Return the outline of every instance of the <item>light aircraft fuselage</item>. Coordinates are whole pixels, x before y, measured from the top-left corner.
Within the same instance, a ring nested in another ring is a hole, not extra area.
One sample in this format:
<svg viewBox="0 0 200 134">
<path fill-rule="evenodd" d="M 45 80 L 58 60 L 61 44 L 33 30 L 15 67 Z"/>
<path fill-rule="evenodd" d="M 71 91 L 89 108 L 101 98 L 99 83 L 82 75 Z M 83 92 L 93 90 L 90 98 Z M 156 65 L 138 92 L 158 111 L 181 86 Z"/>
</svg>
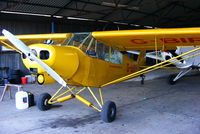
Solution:
<svg viewBox="0 0 200 134">
<path fill-rule="evenodd" d="M 123 54 L 119 52 L 118 53 L 120 57 L 115 57 L 120 59 L 113 59 L 116 60 L 122 60 L 116 64 L 112 63 L 111 58 L 109 61 L 109 52 L 106 59 L 102 60 L 97 57 L 92 57 L 84 52 L 79 48 L 75 46 L 60 46 L 41 44 L 34 44 L 29 46 L 31 50 L 35 53 L 35 55 L 48 65 L 67 81 L 67 83 L 71 85 L 86 86 L 99 87 L 104 84 L 111 81 L 139 70 L 137 62 L 129 58 L 127 54 Z M 38 64 L 36 62 L 22 56 L 23 62 L 28 69 L 37 74 L 39 84 L 47 84 L 55 82 L 53 78 L 47 74 L 45 70 Z"/>
</svg>

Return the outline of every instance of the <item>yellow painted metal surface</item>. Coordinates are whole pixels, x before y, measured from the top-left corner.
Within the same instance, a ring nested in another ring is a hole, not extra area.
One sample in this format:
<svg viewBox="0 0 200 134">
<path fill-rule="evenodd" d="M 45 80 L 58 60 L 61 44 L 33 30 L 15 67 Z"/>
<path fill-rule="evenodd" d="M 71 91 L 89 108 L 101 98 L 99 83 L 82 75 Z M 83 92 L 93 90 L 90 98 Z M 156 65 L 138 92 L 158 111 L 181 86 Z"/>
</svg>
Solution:
<svg viewBox="0 0 200 134">
<path fill-rule="evenodd" d="M 38 75 L 37 78 L 38 83 L 42 85 L 43 84 L 51 84 L 55 82 L 55 81 L 50 75 L 45 72 L 46 73 L 40 74 Z"/>
<path fill-rule="evenodd" d="M 115 64 L 95 58 L 90 57 L 83 52 L 83 51 L 76 47 L 72 46 L 53 46 L 41 44 L 35 44 L 28 46 L 32 49 L 36 49 L 38 58 L 41 56 L 39 54 L 41 50 L 48 50 L 50 53 L 50 58 L 46 60 L 41 60 L 50 66 L 53 69 L 62 77 L 66 80 L 68 84 L 82 86 L 86 86 L 99 87 L 103 84 L 121 77 L 136 71 L 139 69 L 137 65 L 137 62 L 132 60 L 133 59 L 129 59 L 127 55 L 123 55 L 123 63 L 121 64 Z M 32 61 L 26 58 L 27 59 L 23 59 L 23 62 L 28 69 L 35 68 L 36 68 L 38 72 L 36 73 L 41 74 L 42 74 L 47 77 L 45 70 L 39 65 L 34 61 Z M 48 80 L 50 80 L 49 76 L 48 74 Z M 49 81 L 45 82 L 49 84 Z"/>
<path fill-rule="evenodd" d="M 28 45 L 38 43 L 43 43 L 47 40 L 53 40 L 54 42 L 54 44 L 62 44 L 68 40 L 72 35 L 71 33 L 56 33 L 52 34 L 38 34 L 22 35 L 16 35 L 16 37 L 23 41 L 26 45 Z M 7 41 L 6 37 L 2 36 L 0 36 L 0 45 L 4 46 L 8 48 L 10 48 L 1 42 L 2 41 L 3 41 L 13 46 L 9 41 Z"/>
<path fill-rule="evenodd" d="M 74 96 L 77 98 L 75 99 L 77 99 L 83 103 L 90 107 L 93 105 L 92 103 L 81 96 L 79 95 Z"/>
<path fill-rule="evenodd" d="M 38 75 L 37 79 L 38 83 L 42 84 L 43 82 L 44 84 L 45 79 L 44 75 Z"/>
<path fill-rule="evenodd" d="M 33 49 L 36 50 L 37 54 L 37 56 L 36 54 L 37 58 L 40 58 L 40 55 L 39 54 L 41 50 L 48 50 L 50 52 L 50 56 L 50 57 L 52 57 L 47 60 L 43 60 L 43 62 L 44 62 L 50 66 L 52 66 L 55 60 L 55 54 L 53 53 L 56 53 L 55 49 L 51 46 L 50 45 L 38 44 L 32 44 L 34 45 L 30 45 L 29 48 L 33 50 Z M 22 58 L 24 65 L 25 63 L 26 69 L 27 67 L 30 71 L 31 68 L 37 68 L 38 72 L 38 74 L 41 74 L 46 72 L 38 63 L 27 58 L 23 59 Z"/>
<path fill-rule="evenodd" d="M 65 96 L 58 99 L 57 98 L 57 102 L 61 102 L 72 99 L 73 98 L 75 97 L 71 94 L 66 96 Z"/>
<path fill-rule="evenodd" d="M 40 52 L 45 50 L 48 51 L 49 51 L 50 55 L 49 54 L 49 59 L 45 60 L 41 60 L 47 64 L 59 74 L 64 78 L 67 79 L 71 78 L 74 74 L 78 68 L 79 64 L 79 61 L 78 56 L 74 49 L 73 49 L 74 47 L 67 46 L 69 47 L 61 46 L 55 46 L 40 44 L 34 44 L 29 46 L 31 50 L 32 49 L 33 51 L 33 49 L 37 51 L 37 57 L 40 58 Z M 45 74 L 46 71 L 36 62 L 31 60 L 27 58 L 26 59 L 22 59 L 25 65 L 29 70 L 32 68 L 37 68 L 37 73 L 40 74 Z"/>
<path fill-rule="evenodd" d="M 176 46 L 200 46 L 200 28 L 172 28 L 170 29 L 154 29 L 134 30 L 126 30 L 112 31 L 92 32 L 92 36 L 96 38 L 99 41 L 116 49 L 121 51 L 130 50 L 139 50 L 143 49 L 148 50 L 155 50 L 156 46 L 158 50 L 166 49 L 170 50 L 175 49 L 176 49 Z"/>
<path fill-rule="evenodd" d="M 35 49 L 39 55 L 37 55 L 39 59 L 39 56 L 40 50 L 48 50 L 50 53 L 50 58 L 47 60 L 41 60 L 50 66 L 52 68 L 62 77 L 66 80 L 67 80 L 68 84 L 75 85 L 87 86 L 98 87 L 101 85 L 113 80 L 121 77 L 125 75 L 129 74 L 138 70 L 137 63 L 127 57 L 127 55 L 123 55 L 123 63 L 121 64 L 115 64 L 95 58 L 90 57 L 85 54 L 79 48 L 71 46 L 53 46 L 41 44 L 35 44 L 28 46 L 32 49 Z M 44 69 L 34 61 L 32 61 L 28 59 L 23 59 L 25 66 L 29 69 L 33 68 L 37 68 L 38 72 L 38 74 L 42 74 L 45 76 L 47 76 Z M 44 83 L 50 83 L 50 81 L 53 82 L 48 74 L 47 81 Z"/>
<path fill-rule="evenodd" d="M 95 58 L 90 57 L 81 51 L 77 51 L 78 57 L 79 55 L 80 63 L 77 71 L 71 79 L 68 80 L 69 84 L 75 85 L 79 85 L 95 87 L 99 87 L 103 84 L 108 82 L 126 75 L 136 71 L 139 69 L 136 62 L 131 59 L 129 59 L 127 55 L 123 55 L 123 63 L 121 64 L 115 64 L 105 61 Z"/>
</svg>

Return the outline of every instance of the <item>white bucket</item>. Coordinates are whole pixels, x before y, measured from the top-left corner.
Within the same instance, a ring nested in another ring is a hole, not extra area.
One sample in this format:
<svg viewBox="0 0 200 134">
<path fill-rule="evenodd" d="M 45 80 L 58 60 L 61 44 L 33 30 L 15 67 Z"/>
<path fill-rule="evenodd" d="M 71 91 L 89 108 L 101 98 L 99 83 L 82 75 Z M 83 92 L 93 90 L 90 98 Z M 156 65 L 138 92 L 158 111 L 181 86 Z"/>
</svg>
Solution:
<svg viewBox="0 0 200 134">
<path fill-rule="evenodd" d="M 16 108 L 19 109 L 25 109 L 29 107 L 28 97 L 28 93 L 24 91 L 19 91 L 15 94 L 16 104 Z"/>
</svg>

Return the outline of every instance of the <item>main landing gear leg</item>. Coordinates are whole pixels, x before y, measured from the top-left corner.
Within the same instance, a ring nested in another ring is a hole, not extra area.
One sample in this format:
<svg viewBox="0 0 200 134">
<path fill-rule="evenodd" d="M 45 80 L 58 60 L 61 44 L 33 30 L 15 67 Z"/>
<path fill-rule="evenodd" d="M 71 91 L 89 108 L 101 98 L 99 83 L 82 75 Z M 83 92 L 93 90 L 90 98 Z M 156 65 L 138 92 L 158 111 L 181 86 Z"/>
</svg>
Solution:
<svg viewBox="0 0 200 134">
<path fill-rule="evenodd" d="M 141 80 L 141 85 L 144 85 L 145 75 L 143 73 L 141 76 L 140 74 Z"/>
<path fill-rule="evenodd" d="M 111 101 L 107 101 L 104 103 L 102 92 L 102 89 L 98 87 L 99 97 L 96 97 L 96 96 L 93 91 L 90 87 L 84 87 L 80 89 L 76 89 L 78 88 L 75 86 L 71 88 L 67 86 L 68 90 L 60 94 L 59 94 L 62 90 L 65 87 L 61 87 L 52 97 L 47 93 L 44 93 L 40 95 L 38 100 L 37 103 L 38 108 L 42 111 L 44 111 L 50 109 L 52 104 L 60 102 L 63 102 L 74 98 L 78 100 L 89 107 L 93 108 L 99 112 L 100 112 L 100 116 L 103 121 L 106 122 L 111 122 L 115 120 L 116 116 L 116 112 L 117 112 L 115 103 Z M 91 95 L 98 105 L 99 106 L 96 106 L 91 102 L 81 96 L 80 93 L 81 93 L 86 90 L 88 90 Z M 71 93 L 68 95 L 66 94 Z"/>
<path fill-rule="evenodd" d="M 174 85 L 177 81 L 178 80 L 181 78 L 193 69 L 191 68 L 188 69 L 184 71 L 179 72 L 176 76 L 175 74 L 169 76 L 167 81 L 170 85 Z"/>
</svg>

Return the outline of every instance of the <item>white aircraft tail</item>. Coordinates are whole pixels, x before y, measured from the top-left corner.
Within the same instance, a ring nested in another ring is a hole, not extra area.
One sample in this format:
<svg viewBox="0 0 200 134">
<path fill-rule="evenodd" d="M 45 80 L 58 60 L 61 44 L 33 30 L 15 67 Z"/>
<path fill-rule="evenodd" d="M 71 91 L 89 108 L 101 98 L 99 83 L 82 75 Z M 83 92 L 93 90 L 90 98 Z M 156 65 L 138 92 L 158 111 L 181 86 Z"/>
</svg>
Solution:
<svg viewBox="0 0 200 134">
<path fill-rule="evenodd" d="M 190 58 L 188 58 L 184 60 L 187 64 L 188 65 L 196 67 L 200 67 L 200 55 L 195 56 Z M 199 47 L 178 47 L 175 53 L 178 55 L 179 55 L 192 50 L 197 48 Z M 196 51 L 192 53 L 182 57 L 183 58 L 185 58 L 196 54 L 200 53 L 200 51 Z"/>
<path fill-rule="evenodd" d="M 175 52 L 165 51 L 150 52 L 146 54 L 146 57 L 153 59 L 156 59 L 162 61 L 168 60 L 172 58 L 187 52 L 197 48 L 198 47 L 177 47 L 177 50 Z M 200 51 L 196 51 L 192 53 L 177 59 L 170 61 L 174 65 L 178 68 L 185 69 L 183 68 L 188 68 L 193 66 L 194 67 L 200 67 L 200 55 L 195 56 L 190 58 L 189 58 L 186 57 L 188 57 L 195 54 L 200 53 Z M 141 53 L 137 51 L 128 51 L 128 53 L 130 53 L 138 55 Z M 182 59 L 186 58 L 188 59 L 183 60 L 179 61 L 181 59 Z"/>
</svg>

